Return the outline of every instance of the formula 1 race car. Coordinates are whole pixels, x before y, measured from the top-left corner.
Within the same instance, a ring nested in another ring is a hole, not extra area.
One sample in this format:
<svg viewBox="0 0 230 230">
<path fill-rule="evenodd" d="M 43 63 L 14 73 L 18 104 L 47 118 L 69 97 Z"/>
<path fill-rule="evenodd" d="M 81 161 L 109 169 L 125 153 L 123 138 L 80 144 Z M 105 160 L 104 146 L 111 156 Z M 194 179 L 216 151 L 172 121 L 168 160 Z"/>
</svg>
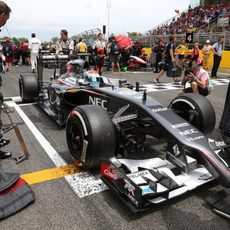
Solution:
<svg viewBox="0 0 230 230">
<path fill-rule="evenodd" d="M 94 72 L 77 75 L 65 75 L 52 79 L 46 87 L 39 69 L 38 76 L 29 77 L 22 75 L 19 83 L 22 101 L 30 101 L 36 99 L 39 105 L 49 114 L 55 118 L 58 123 L 62 125 L 66 123 L 66 132 L 68 147 L 72 156 L 81 163 L 84 169 L 96 169 L 101 166 L 102 180 L 113 190 L 135 211 L 146 209 L 151 204 L 163 202 L 193 189 L 214 179 L 226 187 L 230 187 L 230 172 L 229 163 L 225 153 L 226 144 L 221 141 L 216 141 L 205 137 L 214 130 L 216 118 L 214 110 L 210 102 L 202 96 L 195 94 L 188 94 L 174 98 L 167 107 L 161 104 L 145 92 L 139 92 L 137 87 L 133 89 L 124 79 L 120 81 L 99 76 Z M 160 140 L 166 143 L 165 157 L 153 156 L 144 159 L 145 141 L 151 137 L 154 140 Z M 38 67 L 51 60 L 61 61 L 61 57 L 39 57 Z M 190 164 L 191 158 L 196 164 Z"/>
</svg>

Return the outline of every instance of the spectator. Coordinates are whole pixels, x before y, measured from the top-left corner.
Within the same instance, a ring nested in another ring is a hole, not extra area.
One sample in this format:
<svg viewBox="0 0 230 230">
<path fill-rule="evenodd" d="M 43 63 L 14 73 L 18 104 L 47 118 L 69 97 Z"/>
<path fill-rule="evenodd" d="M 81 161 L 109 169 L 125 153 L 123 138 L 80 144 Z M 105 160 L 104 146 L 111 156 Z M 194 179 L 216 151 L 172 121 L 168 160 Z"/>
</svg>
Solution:
<svg viewBox="0 0 230 230">
<path fill-rule="evenodd" d="M 155 84 L 159 83 L 159 79 L 164 75 L 164 73 L 170 70 L 174 64 L 175 62 L 175 45 L 174 47 L 175 36 L 173 35 L 172 34 L 169 38 L 169 43 L 166 45 L 165 50 L 163 56 L 163 60 L 164 64 L 163 68 L 158 75 L 153 81 Z M 177 78 L 173 77 L 174 83 L 177 84 L 179 83 L 179 80 Z"/>
<path fill-rule="evenodd" d="M 79 38 L 79 43 L 77 45 L 78 53 L 87 53 L 87 45 L 83 42 L 82 38 Z"/>
<path fill-rule="evenodd" d="M 199 48 L 199 44 L 200 43 L 196 42 L 195 41 L 192 53 L 193 57 L 193 61 L 194 59 L 196 62 L 199 56 L 199 50 L 200 52 Z"/>
<path fill-rule="evenodd" d="M 6 3 L 2 1 L 0 1 L 0 27 L 4 26 L 9 18 L 10 16 L 11 10 L 9 6 Z M 10 143 L 10 140 L 6 139 L 3 138 L 2 127 L 1 113 L 3 100 L 3 96 L 1 92 L 0 93 L 0 148 Z M 10 157 L 11 157 L 12 154 L 9 152 L 7 152 L 0 150 L 0 159 L 4 159 Z"/>
<path fill-rule="evenodd" d="M 127 70 L 128 63 L 128 59 L 129 61 L 131 51 L 130 48 L 122 47 L 121 48 L 121 60 L 122 70 L 125 71 Z"/>
<path fill-rule="evenodd" d="M 38 38 L 37 40 L 35 33 L 32 33 L 31 36 L 32 37 L 29 42 L 30 56 L 31 65 L 31 69 L 33 73 L 35 72 L 35 68 L 37 65 L 37 56 L 41 47 L 41 42 Z"/>
<path fill-rule="evenodd" d="M 14 55 L 12 43 L 11 43 L 9 38 L 6 39 L 6 43 L 3 47 L 3 53 L 5 57 L 6 68 L 6 72 L 9 71 L 14 61 Z"/>
<path fill-rule="evenodd" d="M 23 64 L 28 65 L 30 64 L 30 55 L 29 48 L 29 44 L 28 40 L 25 40 L 25 41 L 22 46 L 21 48 L 22 50 L 22 54 Z"/>
<path fill-rule="evenodd" d="M 2 76 L 4 73 L 4 65 L 5 57 L 2 52 L 2 49 L 0 52 L 0 88 L 2 85 Z"/>
<path fill-rule="evenodd" d="M 213 45 L 211 49 L 214 54 L 214 61 L 211 74 L 211 77 L 217 77 L 217 72 L 222 58 L 222 54 L 224 38 L 223 37 L 219 37 L 218 42 L 217 42 Z"/>
<path fill-rule="evenodd" d="M 183 64 L 185 56 L 187 49 L 185 45 L 185 41 L 183 38 L 180 43 L 176 48 L 176 50 L 178 53 L 178 60 L 179 60 L 178 62 L 178 66 L 181 68 L 183 68 Z"/>
<path fill-rule="evenodd" d="M 99 33 L 98 35 L 98 39 L 94 42 L 93 49 L 95 54 L 96 54 L 95 69 L 101 76 L 104 69 L 104 63 L 106 55 L 106 45 L 104 40 L 103 42 L 103 37 L 102 33 Z"/>
<path fill-rule="evenodd" d="M 211 53 L 211 49 L 210 40 L 207 40 L 202 50 L 203 58 L 203 68 L 208 71 L 209 63 L 209 61 Z"/>
<path fill-rule="evenodd" d="M 155 69 L 154 73 L 159 73 L 159 69 L 161 70 L 160 66 L 159 65 L 160 61 L 161 63 L 163 53 L 164 51 L 164 45 L 162 40 L 160 39 L 154 46 L 152 50 L 153 50 L 152 52 L 155 57 L 153 58 L 155 59 L 154 64 Z"/>
<path fill-rule="evenodd" d="M 110 38 L 110 43 L 108 44 L 108 48 L 110 48 L 110 55 L 111 69 L 113 73 L 114 71 L 114 64 L 116 63 L 118 71 L 120 72 L 120 63 L 119 65 L 120 59 L 120 47 L 117 41 L 116 40 L 114 35 L 113 34 Z"/>
<path fill-rule="evenodd" d="M 85 65 L 85 67 L 89 70 L 90 68 L 88 55 L 87 57 L 83 55 L 80 55 L 88 52 L 87 51 L 87 45 L 83 42 L 82 38 L 79 38 L 79 43 L 77 45 L 77 49 L 80 59 L 86 60 Z"/>
<path fill-rule="evenodd" d="M 90 53 L 89 58 L 89 65 L 90 65 L 94 66 L 95 64 L 95 60 L 93 54 L 93 50 L 92 46 L 88 46 L 87 48 L 89 55 Z"/>
</svg>

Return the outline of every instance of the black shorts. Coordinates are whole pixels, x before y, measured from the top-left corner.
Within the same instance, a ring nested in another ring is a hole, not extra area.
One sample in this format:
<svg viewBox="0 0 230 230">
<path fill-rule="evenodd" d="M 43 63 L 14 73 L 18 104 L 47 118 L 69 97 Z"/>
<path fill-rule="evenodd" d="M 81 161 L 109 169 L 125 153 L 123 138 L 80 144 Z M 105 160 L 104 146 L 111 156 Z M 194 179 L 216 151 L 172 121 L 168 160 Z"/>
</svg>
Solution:
<svg viewBox="0 0 230 230">
<path fill-rule="evenodd" d="M 104 65 L 104 57 L 100 57 L 96 56 L 96 65 L 99 67 L 103 67 Z"/>
<path fill-rule="evenodd" d="M 172 62 L 165 62 L 163 66 L 163 70 L 167 72 L 169 69 L 170 71 L 170 69 L 173 64 Z"/>
<path fill-rule="evenodd" d="M 111 53 L 110 58 L 110 62 L 113 63 L 114 62 L 119 63 L 120 59 L 120 55 L 112 55 Z"/>
<path fill-rule="evenodd" d="M 180 54 L 178 54 L 178 59 L 182 60 L 183 58 L 184 60 L 184 55 Z"/>
<path fill-rule="evenodd" d="M 207 87 L 204 88 L 198 87 L 199 93 L 200 94 L 204 96 L 207 96 L 209 93 L 209 91 Z"/>
<path fill-rule="evenodd" d="M 204 95 L 202 96 L 206 96 L 210 93 L 209 92 L 208 88 L 204 88 L 198 87 L 199 94 Z M 183 90 L 185 93 L 193 93 L 192 88 L 190 87 L 186 88 Z"/>
</svg>

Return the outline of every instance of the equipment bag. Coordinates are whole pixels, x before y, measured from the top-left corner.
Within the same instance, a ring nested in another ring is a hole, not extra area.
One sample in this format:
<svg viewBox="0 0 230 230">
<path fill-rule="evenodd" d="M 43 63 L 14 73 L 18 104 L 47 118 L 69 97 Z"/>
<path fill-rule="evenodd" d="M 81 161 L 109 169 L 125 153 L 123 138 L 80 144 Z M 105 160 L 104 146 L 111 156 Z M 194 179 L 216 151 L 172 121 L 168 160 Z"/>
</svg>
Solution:
<svg viewBox="0 0 230 230">
<path fill-rule="evenodd" d="M 27 206 L 32 202 L 35 200 L 35 195 L 31 188 L 24 180 L 20 178 L 19 180 L 9 188 L 0 193 L 0 220 L 8 217 L 14 214 Z"/>
<path fill-rule="evenodd" d="M 181 68 L 174 64 L 172 65 L 171 65 L 167 71 L 167 76 L 170 77 L 180 77 L 182 75 L 182 71 Z"/>
</svg>

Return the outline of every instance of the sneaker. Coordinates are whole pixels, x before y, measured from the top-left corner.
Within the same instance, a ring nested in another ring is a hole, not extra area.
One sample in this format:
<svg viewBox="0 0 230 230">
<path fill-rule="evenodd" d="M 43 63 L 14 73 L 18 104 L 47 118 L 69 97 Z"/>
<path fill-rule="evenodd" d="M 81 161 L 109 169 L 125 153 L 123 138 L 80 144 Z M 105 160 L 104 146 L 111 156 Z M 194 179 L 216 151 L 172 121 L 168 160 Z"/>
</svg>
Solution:
<svg viewBox="0 0 230 230">
<path fill-rule="evenodd" d="M 153 79 L 153 83 L 156 84 L 160 83 L 159 80 L 160 79 Z"/>
<path fill-rule="evenodd" d="M 0 139 L 0 147 L 2 147 L 8 145 L 10 142 L 10 140 L 6 139 L 2 139 L 4 138 Z"/>
<path fill-rule="evenodd" d="M 174 82 L 175 85 L 180 85 L 180 80 L 178 79 L 177 78 Z"/>
<path fill-rule="evenodd" d="M 10 157 L 13 155 L 9 152 L 5 152 L 0 150 L 0 159 L 5 159 Z"/>
</svg>

